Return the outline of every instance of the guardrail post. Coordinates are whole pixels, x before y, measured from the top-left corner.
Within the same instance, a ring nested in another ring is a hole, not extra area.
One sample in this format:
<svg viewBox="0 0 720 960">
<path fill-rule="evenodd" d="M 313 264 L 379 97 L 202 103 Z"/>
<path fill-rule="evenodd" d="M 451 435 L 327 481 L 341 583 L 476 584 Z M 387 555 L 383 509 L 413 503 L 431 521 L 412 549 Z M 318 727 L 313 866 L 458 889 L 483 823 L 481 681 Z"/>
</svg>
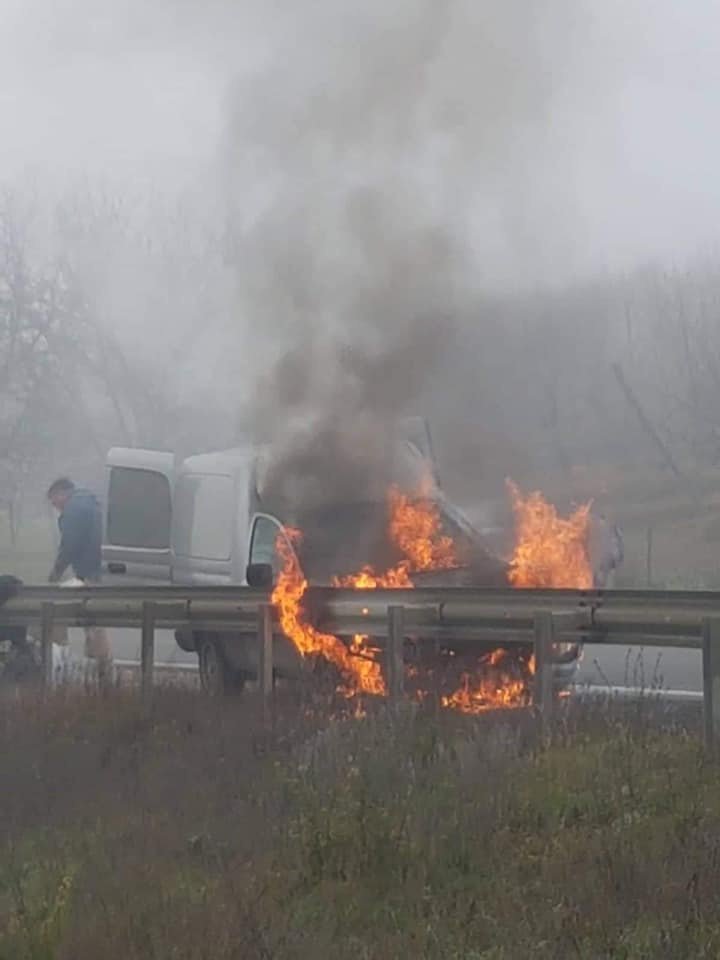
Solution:
<svg viewBox="0 0 720 960">
<path fill-rule="evenodd" d="M 391 703 L 396 704 L 402 699 L 404 691 L 404 659 L 403 655 L 404 639 L 404 607 L 399 605 L 388 606 L 388 615 L 387 664 L 389 695 Z"/>
<path fill-rule="evenodd" d="M 41 650 L 42 684 L 44 690 L 48 690 L 52 686 L 53 664 L 53 655 L 52 644 L 55 607 L 54 602 L 43 602 L 41 608 Z"/>
<path fill-rule="evenodd" d="M 143 699 L 149 700 L 152 694 L 154 678 L 155 644 L 155 604 L 151 601 L 143 601 L 142 606 L 141 645 L 141 691 Z"/>
<path fill-rule="evenodd" d="M 714 617 L 703 620 L 703 695 L 704 737 L 705 745 L 708 751 L 717 752 L 717 748 L 720 741 L 720 618 Z"/>
<path fill-rule="evenodd" d="M 541 731 L 544 735 L 548 732 L 552 718 L 553 700 L 553 653 L 554 629 L 553 614 L 548 611 L 536 611 L 534 615 L 534 644 L 535 666 L 534 701 L 538 713 Z"/>
<path fill-rule="evenodd" d="M 270 603 L 261 603 L 258 607 L 258 640 L 259 646 L 258 669 L 258 683 L 262 707 L 263 723 L 267 720 L 273 689 L 273 640 L 272 607 Z"/>
</svg>

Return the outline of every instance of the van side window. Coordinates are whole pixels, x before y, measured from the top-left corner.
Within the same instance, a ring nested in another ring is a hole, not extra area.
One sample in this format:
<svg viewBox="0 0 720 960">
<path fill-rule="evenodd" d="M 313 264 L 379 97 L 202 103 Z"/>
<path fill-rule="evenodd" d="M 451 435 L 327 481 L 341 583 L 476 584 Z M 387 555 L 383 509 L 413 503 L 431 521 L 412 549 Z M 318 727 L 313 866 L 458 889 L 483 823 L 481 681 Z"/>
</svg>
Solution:
<svg viewBox="0 0 720 960">
<path fill-rule="evenodd" d="M 171 503 L 170 485 L 166 476 L 155 471 L 117 466 L 111 468 L 108 493 L 106 542 L 111 546 L 145 549 L 168 549 L 170 545 Z"/>
<path fill-rule="evenodd" d="M 277 537 L 281 530 L 281 526 L 273 519 L 263 516 L 259 516 L 255 520 L 253 528 L 250 552 L 250 564 L 270 564 L 275 574 L 279 573 L 281 569 L 281 561 L 276 546 Z"/>
</svg>

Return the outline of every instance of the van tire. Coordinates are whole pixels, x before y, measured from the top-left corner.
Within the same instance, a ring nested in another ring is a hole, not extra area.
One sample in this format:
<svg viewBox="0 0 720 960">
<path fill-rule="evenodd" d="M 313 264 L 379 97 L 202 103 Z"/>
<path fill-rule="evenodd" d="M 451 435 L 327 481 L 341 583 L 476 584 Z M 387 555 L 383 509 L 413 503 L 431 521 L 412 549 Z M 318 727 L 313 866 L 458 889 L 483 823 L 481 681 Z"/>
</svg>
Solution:
<svg viewBox="0 0 720 960">
<path fill-rule="evenodd" d="M 189 653 L 197 652 L 198 648 L 197 641 L 199 636 L 201 636 L 190 630 L 176 630 L 174 635 L 177 646 L 183 651 Z"/>
<path fill-rule="evenodd" d="M 240 692 L 245 684 L 243 678 L 235 673 L 227 663 L 217 639 L 212 634 L 199 634 L 196 638 L 196 644 L 201 685 L 204 692 L 211 696 L 220 696 Z"/>
</svg>

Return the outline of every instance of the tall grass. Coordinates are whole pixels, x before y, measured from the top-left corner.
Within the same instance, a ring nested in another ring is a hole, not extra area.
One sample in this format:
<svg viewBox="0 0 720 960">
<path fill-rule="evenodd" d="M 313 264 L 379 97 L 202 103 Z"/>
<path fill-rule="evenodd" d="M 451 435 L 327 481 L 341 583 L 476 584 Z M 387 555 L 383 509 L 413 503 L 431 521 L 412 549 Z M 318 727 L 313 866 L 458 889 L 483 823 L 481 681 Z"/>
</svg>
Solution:
<svg viewBox="0 0 720 960">
<path fill-rule="evenodd" d="M 4 960 L 92 960 L 264 958 L 382 960 L 402 956 L 448 960 L 524 960 L 528 958 L 687 958 L 720 956 L 720 777 L 701 752 L 693 716 L 684 717 L 651 704 L 568 708 L 551 742 L 539 743 L 529 716 L 520 712 L 471 719 L 406 710 L 370 710 L 360 719 L 300 698 L 280 705 L 273 731 L 262 728 L 254 701 L 214 702 L 188 691 L 161 691 L 147 710 L 128 692 L 102 698 L 67 696 L 0 703 L 3 840 L 0 873 L 0 957 Z"/>
</svg>

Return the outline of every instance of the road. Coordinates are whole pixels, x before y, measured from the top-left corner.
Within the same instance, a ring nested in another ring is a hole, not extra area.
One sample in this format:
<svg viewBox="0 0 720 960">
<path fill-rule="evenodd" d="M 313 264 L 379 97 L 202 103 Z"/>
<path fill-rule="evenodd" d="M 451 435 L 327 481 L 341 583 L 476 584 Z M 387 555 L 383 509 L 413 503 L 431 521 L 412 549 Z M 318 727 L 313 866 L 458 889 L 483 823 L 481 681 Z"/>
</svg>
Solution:
<svg viewBox="0 0 720 960">
<path fill-rule="evenodd" d="M 589 644 L 585 647 L 578 679 L 580 683 L 618 687 L 660 687 L 664 689 L 700 692 L 702 688 L 702 658 L 699 650 L 673 648 L 612 646 L 599 644 Z"/>
<path fill-rule="evenodd" d="M 182 651 L 177 645 L 172 631 L 158 630 L 155 635 L 155 662 L 159 664 L 186 665 L 197 666 L 197 657 L 193 654 Z M 140 662 L 140 630 L 121 628 L 112 628 L 109 632 L 114 658 L 118 661 Z M 84 631 L 80 628 L 72 628 L 68 630 L 73 657 L 82 657 L 84 652 Z"/>
<path fill-rule="evenodd" d="M 618 687 L 661 687 L 666 689 L 698 692 L 702 690 L 702 665 L 700 651 L 672 648 L 611 646 L 607 645 L 591 644 L 586 646 L 578 678 L 580 683 Z M 156 663 L 196 665 L 196 656 L 178 649 L 171 631 L 158 631 L 156 635 Z M 110 631 L 115 659 L 140 661 L 140 636 L 138 631 L 127 629 L 114 629 Z M 83 647 L 83 634 L 81 630 L 70 630 L 73 650 L 81 654 Z"/>
</svg>

